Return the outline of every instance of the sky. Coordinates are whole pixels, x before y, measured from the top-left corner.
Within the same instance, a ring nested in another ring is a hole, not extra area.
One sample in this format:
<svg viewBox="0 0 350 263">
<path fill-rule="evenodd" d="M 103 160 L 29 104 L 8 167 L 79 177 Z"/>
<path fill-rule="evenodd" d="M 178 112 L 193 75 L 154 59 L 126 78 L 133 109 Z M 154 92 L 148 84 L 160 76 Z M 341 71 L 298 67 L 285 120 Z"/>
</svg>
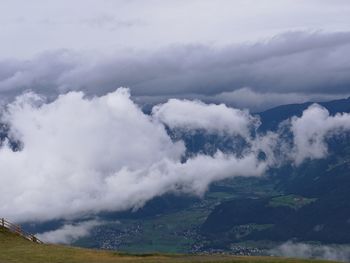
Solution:
<svg viewBox="0 0 350 263">
<path fill-rule="evenodd" d="M 305 1 L 301 0 L 263 0 L 259 1 L 247 0 L 220 0 L 216 1 L 204 0 L 187 0 L 171 1 L 151 0 L 147 1 L 133 0 L 77 0 L 73 1 L 41 0 L 26 1 L 14 0 L 2 0 L 0 12 L 1 21 L 0 34 L 2 41 L 0 52 L 2 58 L 14 57 L 27 58 L 44 51 L 65 48 L 71 50 L 93 50 L 99 52 L 113 52 L 119 49 L 132 49 L 153 50 L 172 45 L 197 44 L 223 46 L 234 43 L 255 42 L 270 38 L 283 32 L 299 30 L 313 31 L 323 30 L 329 32 L 349 30 L 350 22 L 348 16 L 350 9 L 350 4 L 345 0 L 336 0 L 332 1 L 314 0 Z"/>
<path fill-rule="evenodd" d="M 198 99 L 209 102 L 224 103 L 237 107 L 260 111 L 281 104 L 309 101 L 325 101 L 349 96 L 349 63 L 345 55 L 350 51 L 350 2 L 345 0 L 324 1 L 320 0 L 263 0 L 259 1 L 245 0 L 189 0 L 169 1 L 151 0 L 147 1 L 131 0 L 77 0 L 73 1 L 43 0 L 24 1 L 16 0 L 2 0 L 0 11 L 0 92 L 2 104 L 10 101 L 25 90 L 30 90 L 53 97 L 74 90 L 81 90 L 90 95 L 103 95 L 122 86 L 130 88 L 132 96 L 140 103 L 154 104 L 174 97 Z"/>
</svg>

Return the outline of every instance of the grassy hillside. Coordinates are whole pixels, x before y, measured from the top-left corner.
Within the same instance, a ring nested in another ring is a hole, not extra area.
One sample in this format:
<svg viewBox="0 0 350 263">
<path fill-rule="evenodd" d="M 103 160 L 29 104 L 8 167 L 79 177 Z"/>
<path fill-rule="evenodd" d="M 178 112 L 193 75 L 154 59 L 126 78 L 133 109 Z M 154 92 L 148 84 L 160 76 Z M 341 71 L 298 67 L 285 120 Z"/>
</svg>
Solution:
<svg viewBox="0 0 350 263">
<path fill-rule="evenodd" d="M 99 263 L 116 262 L 200 262 L 259 262 L 263 263 L 268 262 L 272 262 L 276 263 L 281 262 L 323 262 L 316 260 L 302 260 L 277 258 L 259 257 L 239 257 L 214 255 L 210 256 L 167 255 L 148 254 L 138 255 L 122 254 L 114 252 L 84 249 L 65 246 L 53 245 L 43 245 L 35 244 L 9 232 L 7 230 L 0 228 L 0 263 L 15 262 L 56 263 L 73 263 L 80 262 L 84 263 L 93 262 Z"/>
</svg>

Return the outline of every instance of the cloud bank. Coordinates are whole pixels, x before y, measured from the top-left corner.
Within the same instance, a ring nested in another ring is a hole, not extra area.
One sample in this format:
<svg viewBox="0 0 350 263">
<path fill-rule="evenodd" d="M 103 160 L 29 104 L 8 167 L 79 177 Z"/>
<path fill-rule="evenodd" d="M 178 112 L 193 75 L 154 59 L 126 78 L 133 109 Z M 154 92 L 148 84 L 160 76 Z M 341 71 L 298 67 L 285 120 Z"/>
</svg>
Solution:
<svg viewBox="0 0 350 263">
<path fill-rule="evenodd" d="M 113 211 L 139 207 L 152 198 L 167 192 L 181 192 L 202 195 L 211 182 L 233 176 L 254 176 L 261 175 L 267 167 L 267 163 L 258 160 L 255 148 L 247 149 L 243 156 L 229 155 L 218 151 L 212 156 L 199 154 L 185 161 L 182 160 L 186 150 L 182 141 L 173 142 L 167 133 L 163 124 L 154 116 L 145 115 L 136 104 L 132 102 L 127 89 L 119 89 L 113 93 L 90 99 L 84 97 L 83 93 L 74 92 L 59 96 L 54 102 L 47 103 L 40 97 L 32 93 L 28 93 L 17 98 L 14 103 L 8 105 L 2 119 L 11 126 L 10 137 L 18 139 L 22 142 L 22 149 L 14 152 L 6 140 L 0 149 L 0 171 L 2 182 L 0 189 L 4 197 L 0 208 L 0 212 L 13 220 L 47 220 L 55 218 L 72 218 L 104 211 Z M 248 131 L 248 127 L 253 118 L 246 113 L 219 106 L 223 114 L 233 117 L 232 121 L 239 120 L 234 129 Z M 203 104 L 202 120 L 217 114 L 215 106 Z M 192 106 L 195 110 L 199 103 L 193 102 Z M 222 129 L 231 128 L 226 125 Z"/>
<path fill-rule="evenodd" d="M 264 41 L 251 44 L 232 45 L 224 47 L 205 45 L 179 45 L 152 51 L 126 50 L 106 55 L 90 52 L 77 52 L 66 50 L 47 52 L 27 60 L 11 59 L 0 61 L 0 92 L 3 98 L 12 98 L 26 90 L 31 90 L 49 97 L 75 90 L 91 95 L 103 95 L 121 86 L 129 87 L 133 96 L 142 103 L 146 101 L 157 102 L 172 98 L 196 98 L 209 102 L 223 102 L 233 106 L 246 107 L 259 110 L 279 104 L 298 102 L 309 100 L 328 100 L 334 98 L 349 96 L 350 74 L 350 65 L 344 54 L 350 53 L 350 32 L 329 33 L 315 32 L 289 32 Z"/>
<path fill-rule="evenodd" d="M 317 105 L 313 105 L 306 110 L 300 118 L 295 117 L 288 121 L 293 137 L 291 146 L 284 142 L 284 137 L 278 132 L 269 132 L 265 134 L 255 134 L 260 121 L 245 111 L 235 109 L 222 105 L 206 104 L 198 101 L 178 100 L 170 100 L 166 103 L 154 107 L 151 115 L 146 114 L 132 101 L 128 89 L 120 88 L 114 92 L 100 97 L 87 98 L 82 92 L 71 92 L 60 96 L 52 102 L 46 102 L 44 98 L 32 93 L 27 93 L 16 98 L 14 102 L 6 106 L 1 119 L 10 127 L 8 139 L 2 142 L 0 149 L 0 173 L 1 181 L 0 190 L 3 195 L 0 207 L 0 213 L 14 221 L 43 221 L 53 219 L 72 219 L 105 211 L 119 211 L 132 208 L 136 209 L 144 205 L 148 200 L 166 193 L 172 192 L 202 195 L 212 182 L 235 176 L 262 176 L 269 168 L 281 164 L 280 151 L 297 165 L 306 159 L 323 158 L 327 152 L 326 138 L 350 129 L 350 114 L 340 114 L 330 116 L 327 110 Z M 186 157 L 186 147 L 181 138 L 172 139 L 166 130 L 169 129 L 181 129 L 186 132 L 201 132 L 243 140 L 245 144 L 242 150 L 225 153 L 217 149 L 211 154 L 199 153 Z M 10 143 L 11 138 L 20 141 L 19 149 L 14 151 Z M 265 157 L 261 158 L 261 152 L 265 153 Z"/>
</svg>

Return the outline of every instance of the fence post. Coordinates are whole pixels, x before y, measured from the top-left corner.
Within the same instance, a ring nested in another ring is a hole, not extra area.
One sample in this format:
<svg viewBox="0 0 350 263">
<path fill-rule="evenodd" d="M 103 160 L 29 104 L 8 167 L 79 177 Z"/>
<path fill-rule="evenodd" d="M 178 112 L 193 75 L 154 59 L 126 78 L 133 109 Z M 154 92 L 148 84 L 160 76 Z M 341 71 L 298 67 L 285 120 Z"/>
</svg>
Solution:
<svg viewBox="0 0 350 263">
<path fill-rule="evenodd" d="M 19 235 L 36 243 L 44 243 L 41 241 L 35 236 L 31 234 L 27 233 L 24 231 L 22 229 L 21 225 L 13 224 L 7 221 L 3 218 L 0 218 L 0 226 L 1 226 L 7 229 L 13 233 L 15 233 Z"/>
<path fill-rule="evenodd" d="M 16 227 L 16 232 L 21 235 L 22 231 L 21 232 L 21 228 L 18 224 Z"/>
</svg>

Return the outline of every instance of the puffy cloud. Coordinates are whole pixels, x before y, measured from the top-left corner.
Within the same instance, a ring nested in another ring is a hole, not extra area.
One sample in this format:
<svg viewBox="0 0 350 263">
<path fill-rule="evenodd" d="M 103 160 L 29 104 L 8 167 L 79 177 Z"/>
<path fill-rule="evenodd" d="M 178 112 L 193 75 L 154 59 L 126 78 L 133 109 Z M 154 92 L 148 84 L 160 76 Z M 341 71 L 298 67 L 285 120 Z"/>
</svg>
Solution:
<svg viewBox="0 0 350 263">
<path fill-rule="evenodd" d="M 195 130 L 203 130 L 203 131 L 216 134 L 221 133 L 226 133 L 230 135 L 240 135 L 245 138 L 250 137 L 250 130 L 258 124 L 258 119 L 254 118 L 246 111 L 230 108 L 223 104 L 218 105 L 214 104 L 207 104 L 197 101 L 171 99 L 166 103 L 153 107 L 152 115 L 172 129 Z"/>
<path fill-rule="evenodd" d="M 350 247 L 347 245 L 335 245 L 331 246 L 323 245 L 315 245 L 311 244 L 287 242 L 271 250 L 270 249 L 270 253 L 275 256 L 291 257 L 296 258 L 316 258 L 328 260 L 348 262 L 350 259 Z"/>
<path fill-rule="evenodd" d="M 172 97 L 197 98 L 207 101 L 219 101 L 242 107 L 256 107 L 256 104 L 262 104 L 261 109 L 280 103 L 300 102 L 303 98 L 315 99 L 332 98 L 349 95 L 350 79 L 349 75 L 350 65 L 344 54 L 350 53 L 350 32 L 325 33 L 289 32 L 275 37 L 265 42 L 218 47 L 207 45 L 179 45 L 152 51 L 125 50 L 118 53 L 103 55 L 90 52 L 81 53 L 65 50 L 44 53 L 29 60 L 5 60 L 0 62 L 0 91 L 3 96 L 12 97 L 28 89 L 49 96 L 53 96 L 73 90 L 81 90 L 90 95 L 102 95 L 115 90 L 116 87 L 129 86 L 133 95 L 141 99 L 146 96 L 161 99 Z M 258 95 L 262 99 L 257 99 L 254 95 Z M 248 91 L 243 87 L 249 87 Z"/>
<path fill-rule="evenodd" d="M 144 114 L 130 99 L 127 89 L 119 89 L 113 93 L 89 99 L 84 97 L 83 93 L 75 92 L 60 96 L 51 103 L 45 103 L 43 98 L 31 93 L 18 97 L 14 103 L 8 105 L 3 118 L 11 127 L 11 136 L 22 141 L 22 150 L 14 151 L 5 143 L 0 149 L 0 175 L 2 182 L 0 190 L 3 195 L 3 201 L 0 206 L 0 213 L 16 221 L 39 220 L 47 220 L 57 218 L 73 218 L 106 210 L 113 211 L 139 207 L 154 197 L 169 192 L 175 191 L 201 195 L 211 182 L 233 176 L 254 176 L 261 175 L 267 167 L 267 163 L 257 159 L 257 149 L 248 149 L 239 157 L 218 152 L 212 156 L 198 155 L 184 161 L 185 148 L 182 142 L 173 142 L 167 133 L 164 126 L 157 118 Z M 251 119 L 245 112 L 238 120 L 242 130 L 246 130 Z M 211 110 L 217 114 L 215 106 L 201 106 L 210 108 L 202 114 L 203 120 L 212 115 Z M 238 112 L 219 106 L 225 111 L 239 115 Z M 247 117 L 247 121 L 241 121 L 243 117 Z M 194 101 L 193 106 L 197 107 L 198 103 Z M 217 120 L 221 126 L 223 120 Z"/>
<path fill-rule="evenodd" d="M 69 244 L 82 237 L 88 236 L 93 228 L 102 224 L 102 222 L 95 220 L 89 220 L 91 221 L 86 221 L 78 223 L 72 224 L 67 224 L 60 228 L 56 230 L 46 232 L 39 234 L 36 235 L 40 240 L 46 243 L 56 243 Z"/>
<path fill-rule="evenodd" d="M 294 150 L 292 154 L 292 157 L 296 164 L 299 164 L 306 159 L 324 158 L 327 153 L 327 146 L 326 139 L 331 136 L 350 130 L 350 113 L 339 113 L 334 116 L 330 116 L 328 110 L 318 104 L 314 104 L 305 110 L 300 118 L 294 116 L 291 120 L 291 130 L 293 133 Z"/>
<path fill-rule="evenodd" d="M 82 92 L 72 92 L 60 96 L 52 102 L 46 102 L 45 98 L 32 93 L 26 93 L 7 106 L 2 118 L 10 127 L 10 136 L 21 141 L 20 150 L 13 152 L 9 142 L 4 141 L 0 149 L 0 173 L 1 181 L 0 190 L 3 195 L 3 201 L 0 205 L 0 213 L 15 221 L 46 220 L 59 218 L 70 219 L 106 211 L 118 211 L 143 206 L 148 200 L 168 192 L 178 192 L 201 195 L 206 191 L 211 182 L 235 176 L 260 176 L 269 168 L 281 162 L 277 149 L 288 155 L 299 165 L 306 158 L 323 158 L 327 151 L 326 138 L 350 127 L 349 114 L 339 114 L 332 116 L 322 107 L 314 105 L 307 109 L 300 118 L 291 118 L 289 127 L 294 139 L 292 149 L 284 145 L 284 138 L 281 134 L 269 132 L 263 135 L 249 133 L 258 124 L 257 120 L 246 112 L 220 105 L 206 104 L 197 101 L 173 100 L 155 107 L 151 115 L 146 115 L 130 98 L 128 90 L 122 88 L 101 97 L 86 98 Z M 245 149 L 239 152 L 224 153 L 218 150 L 210 155 L 198 154 L 185 158 L 186 148 L 182 141 L 173 141 L 167 132 L 164 123 L 171 129 L 201 130 L 207 132 L 235 138 L 237 134 L 246 141 Z M 266 158 L 260 158 L 260 152 L 265 152 Z"/>
</svg>

